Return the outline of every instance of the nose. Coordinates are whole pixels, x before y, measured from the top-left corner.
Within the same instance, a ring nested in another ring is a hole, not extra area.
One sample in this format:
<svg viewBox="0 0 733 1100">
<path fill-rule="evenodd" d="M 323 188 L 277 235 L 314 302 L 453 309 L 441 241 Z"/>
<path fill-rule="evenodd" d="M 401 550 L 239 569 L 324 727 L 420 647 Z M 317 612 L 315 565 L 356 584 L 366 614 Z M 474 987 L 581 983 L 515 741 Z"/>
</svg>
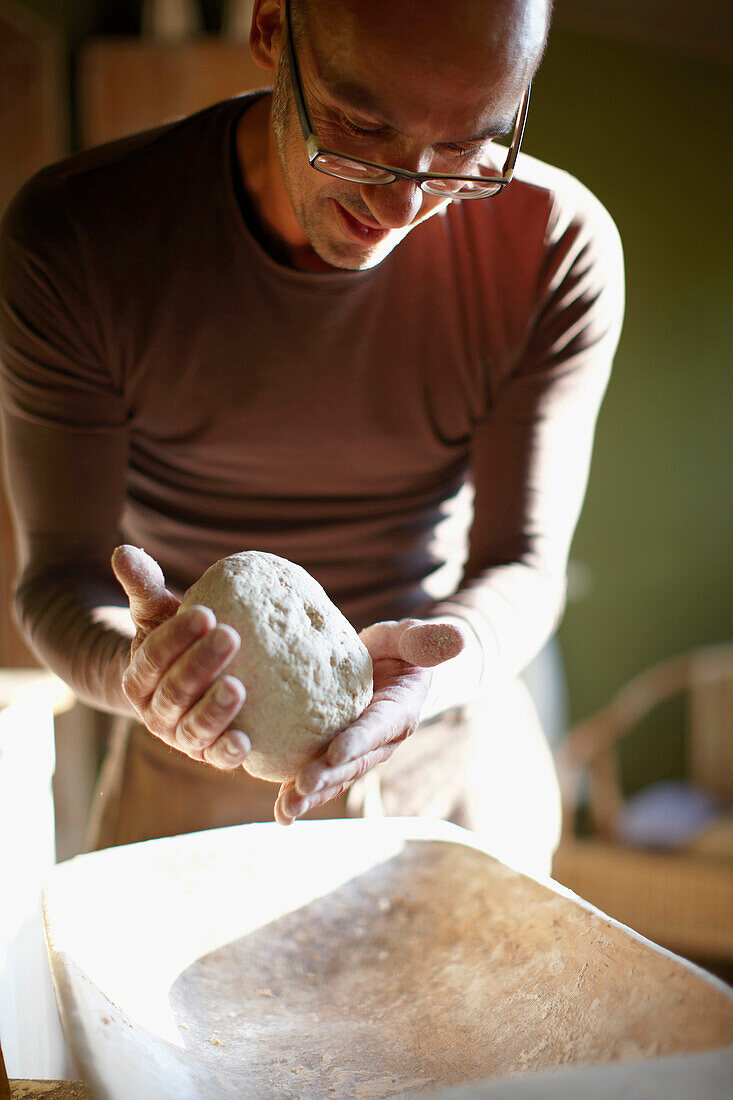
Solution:
<svg viewBox="0 0 733 1100">
<path fill-rule="evenodd" d="M 361 196 L 374 218 L 382 227 L 396 229 L 403 228 L 411 223 L 421 208 L 424 194 L 417 185 L 408 180 L 397 179 L 393 183 L 376 186 L 362 185 Z"/>
</svg>

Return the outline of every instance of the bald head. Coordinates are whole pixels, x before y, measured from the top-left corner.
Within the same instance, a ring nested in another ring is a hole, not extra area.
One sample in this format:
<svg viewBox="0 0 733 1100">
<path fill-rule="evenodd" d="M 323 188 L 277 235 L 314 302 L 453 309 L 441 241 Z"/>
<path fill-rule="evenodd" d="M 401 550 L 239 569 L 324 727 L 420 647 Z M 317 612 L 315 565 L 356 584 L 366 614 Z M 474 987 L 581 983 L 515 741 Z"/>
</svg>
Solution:
<svg viewBox="0 0 733 1100">
<path fill-rule="evenodd" d="M 352 49 L 358 42 L 365 51 L 392 43 L 402 45 L 406 62 L 409 55 L 419 59 L 429 73 L 448 76 L 462 84 L 469 82 L 476 71 L 494 70 L 504 78 L 513 74 L 519 87 L 525 85 L 537 69 L 545 47 L 551 15 L 552 0 L 359 0 L 358 0 L 290 0 L 296 32 L 307 25 L 310 34 L 326 40 L 333 51 Z"/>
</svg>

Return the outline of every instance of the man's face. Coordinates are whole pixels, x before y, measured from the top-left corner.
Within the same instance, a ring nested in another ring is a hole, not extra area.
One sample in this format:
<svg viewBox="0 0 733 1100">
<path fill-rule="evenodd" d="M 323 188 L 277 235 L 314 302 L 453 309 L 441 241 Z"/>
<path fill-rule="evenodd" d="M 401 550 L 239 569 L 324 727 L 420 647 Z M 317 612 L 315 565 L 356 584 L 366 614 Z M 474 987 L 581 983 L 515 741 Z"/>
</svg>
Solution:
<svg viewBox="0 0 733 1100">
<path fill-rule="evenodd" d="M 330 8 L 328 4 L 311 4 L 295 46 L 306 100 L 320 144 L 346 155 L 420 172 L 472 174 L 495 134 L 509 131 L 534 59 L 506 49 L 506 39 L 499 44 L 477 40 L 473 27 L 446 26 L 445 18 L 404 23 L 404 5 L 362 5 L 358 3 Z M 379 186 L 352 183 L 327 176 L 310 167 L 294 101 L 291 79 L 284 53 L 279 64 L 273 102 L 273 127 L 285 185 L 297 221 L 320 260 L 339 269 L 362 270 L 378 265 L 411 230 L 447 206 L 449 199 L 429 195 L 407 180 Z M 401 8 L 402 23 L 394 19 L 395 9 Z"/>
</svg>

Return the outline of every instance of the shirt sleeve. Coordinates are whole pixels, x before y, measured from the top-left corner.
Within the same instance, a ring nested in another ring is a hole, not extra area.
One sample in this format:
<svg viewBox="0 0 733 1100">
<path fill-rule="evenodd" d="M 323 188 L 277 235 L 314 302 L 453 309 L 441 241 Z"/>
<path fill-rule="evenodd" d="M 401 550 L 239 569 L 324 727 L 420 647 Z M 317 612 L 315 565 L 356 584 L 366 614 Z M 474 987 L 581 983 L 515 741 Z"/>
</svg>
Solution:
<svg viewBox="0 0 733 1100">
<path fill-rule="evenodd" d="M 471 465 L 475 496 L 468 558 L 460 590 L 434 608 L 433 616 L 455 616 L 468 625 L 479 640 L 483 661 L 479 690 L 496 674 L 516 675 L 529 663 L 557 626 L 565 606 L 567 558 L 587 487 L 595 427 L 621 329 L 624 301 L 623 255 L 617 229 L 605 209 L 587 190 L 568 177 L 573 189 L 551 205 L 537 285 L 537 307 L 524 344 L 493 396 L 488 414 L 474 427 Z"/>
<path fill-rule="evenodd" d="M 85 700 L 108 709 L 130 710 L 119 687 L 120 663 L 132 628 L 109 566 L 109 556 L 116 543 L 124 499 L 127 456 L 127 418 L 118 380 L 112 377 L 83 244 L 77 237 L 71 212 L 68 180 L 53 170 L 44 170 L 23 187 L 7 210 L 0 227 L 0 385 L 7 484 L 17 534 L 19 570 L 16 586 L 16 612 L 22 629 L 41 660 L 59 674 Z"/>
</svg>

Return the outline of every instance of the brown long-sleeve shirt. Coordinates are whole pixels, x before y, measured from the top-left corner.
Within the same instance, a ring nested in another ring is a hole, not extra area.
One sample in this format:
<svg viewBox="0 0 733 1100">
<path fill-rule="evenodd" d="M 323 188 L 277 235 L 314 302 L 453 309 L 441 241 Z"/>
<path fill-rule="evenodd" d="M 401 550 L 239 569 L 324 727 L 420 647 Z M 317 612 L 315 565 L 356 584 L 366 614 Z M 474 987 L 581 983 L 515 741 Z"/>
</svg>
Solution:
<svg viewBox="0 0 733 1100">
<path fill-rule="evenodd" d="M 155 131 L 72 157 L 39 173 L 21 191 L 4 216 L 0 247 L 0 358 L 7 467 L 20 544 L 19 615 L 34 648 L 82 697 L 108 709 L 126 709 L 118 681 L 126 649 L 107 605 L 125 606 L 108 566 L 110 552 L 121 540 L 141 545 L 161 563 L 170 587 L 180 592 L 220 556 L 247 548 L 268 550 L 294 560 L 313 574 L 357 628 L 380 619 L 439 612 L 461 615 L 477 630 L 488 667 L 518 672 L 542 645 L 562 612 L 567 553 L 585 491 L 595 422 L 619 333 L 623 304 L 622 256 L 615 228 L 600 204 L 569 175 L 524 156 L 507 191 L 494 199 L 453 204 L 410 234 L 376 269 L 314 274 L 273 261 L 250 230 L 238 191 L 233 129 L 251 99 L 242 96 Z"/>
</svg>

